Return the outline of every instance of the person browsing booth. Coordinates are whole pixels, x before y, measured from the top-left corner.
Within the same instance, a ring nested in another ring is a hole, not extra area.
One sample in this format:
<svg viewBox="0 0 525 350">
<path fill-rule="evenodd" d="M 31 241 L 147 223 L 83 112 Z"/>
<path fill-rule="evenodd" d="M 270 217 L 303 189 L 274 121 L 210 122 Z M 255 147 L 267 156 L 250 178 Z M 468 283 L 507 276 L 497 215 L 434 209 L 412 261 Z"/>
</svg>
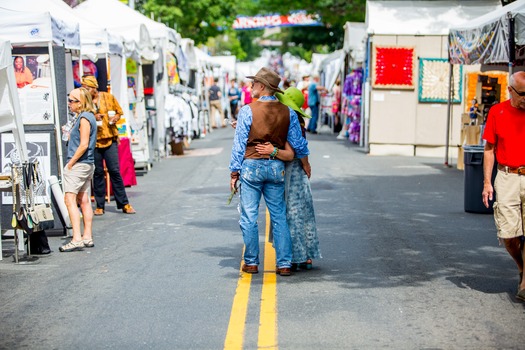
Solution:
<svg viewBox="0 0 525 350">
<path fill-rule="evenodd" d="M 95 169 L 93 181 L 94 187 L 94 194 L 96 205 L 94 215 L 99 216 L 105 214 L 105 201 L 106 189 L 104 175 L 104 161 L 109 174 L 117 209 L 122 209 L 123 213 L 128 214 L 135 214 L 136 212 L 129 203 L 122 177 L 120 171 L 118 149 L 118 130 L 116 124 L 123 114 L 122 108 L 114 96 L 106 92 L 98 91 L 99 86 L 96 77 L 89 75 L 82 77 L 82 87 L 86 88 L 90 93 L 95 107 L 95 117 L 98 125 L 95 155 Z"/>
<path fill-rule="evenodd" d="M 283 149 L 287 140 L 294 150 L 297 158 L 306 157 L 309 153 L 307 141 L 303 138 L 297 116 L 293 110 L 279 102 L 274 95 L 275 92 L 282 92 L 278 86 L 281 79 L 275 72 L 267 68 L 261 68 L 255 76 L 247 76 L 248 79 L 253 79 L 252 90 L 252 96 L 259 99 L 241 108 L 238 115 L 229 168 L 231 172 L 230 190 L 235 191 L 237 182 L 240 181 L 240 225 L 245 245 L 244 260 L 242 271 L 248 273 L 258 273 L 259 257 L 259 237 L 257 221 L 261 196 L 264 197 L 271 219 L 276 255 L 276 273 L 282 276 L 287 276 L 291 275 L 292 246 L 290 233 L 286 220 L 286 206 L 284 196 L 285 166 L 284 162 L 276 158 L 279 149 Z M 274 147 L 274 152 L 268 156 L 259 154 L 256 150 L 256 144 L 270 142 Z"/>
</svg>

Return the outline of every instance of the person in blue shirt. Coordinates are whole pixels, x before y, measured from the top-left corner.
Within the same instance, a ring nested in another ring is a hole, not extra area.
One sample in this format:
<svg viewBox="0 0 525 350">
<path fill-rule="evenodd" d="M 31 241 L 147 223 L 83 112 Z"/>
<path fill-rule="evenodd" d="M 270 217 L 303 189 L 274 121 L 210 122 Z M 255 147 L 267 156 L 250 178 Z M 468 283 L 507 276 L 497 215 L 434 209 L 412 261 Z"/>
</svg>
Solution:
<svg viewBox="0 0 525 350">
<path fill-rule="evenodd" d="M 313 134 L 317 134 L 317 125 L 319 116 L 319 112 L 320 98 L 319 92 L 324 92 L 328 91 L 322 86 L 318 84 L 320 79 L 318 75 L 313 75 L 313 81 L 308 87 L 308 105 L 311 111 L 312 118 L 308 124 L 307 131 Z"/>
<path fill-rule="evenodd" d="M 270 214 L 276 254 L 276 273 L 282 276 L 287 276 L 291 275 L 292 255 L 292 246 L 290 233 L 286 219 L 286 205 L 284 197 L 285 169 L 285 163 L 276 157 L 279 149 L 283 149 L 287 141 L 294 150 L 295 156 L 300 159 L 309 155 L 307 140 L 303 138 L 296 112 L 278 101 L 274 94 L 281 91 L 278 86 L 281 79 L 273 70 L 264 67 L 254 76 L 247 76 L 248 79 L 253 79 L 252 90 L 252 96 L 259 100 L 241 108 L 238 115 L 229 168 L 231 172 L 230 190 L 234 191 L 239 180 L 240 182 L 240 225 L 245 245 L 244 260 L 242 271 L 248 273 L 257 273 L 259 262 L 259 238 L 257 221 L 261 196 L 263 195 Z M 269 155 L 262 155 L 257 152 L 256 145 L 269 142 L 274 146 L 274 151 Z"/>
<path fill-rule="evenodd" d="M 232 79 L 230 82 L 231 86 L 228 90 L 228 96 L 230 105 L 231 117 L 232 120 L 235 120 L 238 110 L 238 108 L 241 96 L 241 91 L 236 86 L 236 79 Z"/>
</svg>

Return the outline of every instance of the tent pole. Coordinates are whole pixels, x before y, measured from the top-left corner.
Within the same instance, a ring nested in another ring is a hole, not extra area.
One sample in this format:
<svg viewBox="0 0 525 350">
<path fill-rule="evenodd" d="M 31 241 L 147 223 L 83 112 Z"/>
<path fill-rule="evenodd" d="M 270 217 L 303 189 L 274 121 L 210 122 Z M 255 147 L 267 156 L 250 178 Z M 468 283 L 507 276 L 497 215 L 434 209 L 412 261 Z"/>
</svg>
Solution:
<svg viewBox="0 0 525 350">
<path fill-rule="evenodd" d="M 514 18 L 512 17 L 512 13 L 509 11 L 507 14 L 509 33 L 508 40 L 509 56 L 508 54 L 509 60 L 509 76 L 513 74 L 513 70 L 515 62 L 515 28 Z"/>
<path fill-rule="evenodd" d="M 48 51 L 50 58 L 51 76 L 52 86 L 51 88 L 53 101 L 54 111 L 55 135 L 55 141 L 57 153 L 57 163 L 58 165 L 57 174 L 59 178 L 62 178 L 62 171 L 64 166 L 63 161 L 62 135 L 61 131 L 60 118 L 59 119 L 60 112 L 58 108 L 57 84 L 57 80 L 55 68 L 55 61 L 53 47 L 53 43 L 51 40 L 48 44 Z"/>
<path fill-rule="evenodd" d="M 451 118 L 451 114 L 452 108 L 451 110 L 452 98 L 453 98 L 452 94 L 453 88 L 454 90 L 453 83 L 453 65 L 451 62 L 449 65 L 449 84 L 448 95 L 447 112 L 447 116 L 446 139 L 445 146 L 446 152 L 445 157 L 445 161 L 444 165 L 448 167 L 450 167 L 449 162 L 449 152 L 450 134 Z"/>
</svg>

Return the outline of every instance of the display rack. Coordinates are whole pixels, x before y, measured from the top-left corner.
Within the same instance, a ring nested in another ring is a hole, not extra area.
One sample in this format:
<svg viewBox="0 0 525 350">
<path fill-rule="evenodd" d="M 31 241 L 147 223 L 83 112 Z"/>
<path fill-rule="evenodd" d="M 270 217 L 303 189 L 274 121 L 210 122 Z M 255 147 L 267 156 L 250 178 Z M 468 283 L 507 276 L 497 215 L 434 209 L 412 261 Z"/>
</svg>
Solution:
<svg viewBox="0 0 525 350">
<path fill-rule="evenodd" d="M 24 255 L 20 257 L 19 250 L 20 239 L 18 230 L 22 230 L 17 225 L 15 215 L 15 213 L 19 213 L 21 207 L 24 206 L 26 208 L 33 203 L 34 182 L 30 181 L 24 181 L 25 178 L 23 174 L 30 174 L 28 176 L 33 176 L 29 167 L 33 167 L 33 163 L 26 162 L 22 164 L 11 164 L 11 174 L 10 179 L 12 195 L 13 211 L 12 226 L 14 230 L 14 246 L 15 244 L 14 261 L 17 264 L 33 264 L 39 262 L 38 257 L 35 257 L 30 254 L 30 243 L 29 234 L 32 233 L 23 231 L 22 240 L 26 251 Z M 23 238 L 27 235 L 27 239 Z"/>
</svg>

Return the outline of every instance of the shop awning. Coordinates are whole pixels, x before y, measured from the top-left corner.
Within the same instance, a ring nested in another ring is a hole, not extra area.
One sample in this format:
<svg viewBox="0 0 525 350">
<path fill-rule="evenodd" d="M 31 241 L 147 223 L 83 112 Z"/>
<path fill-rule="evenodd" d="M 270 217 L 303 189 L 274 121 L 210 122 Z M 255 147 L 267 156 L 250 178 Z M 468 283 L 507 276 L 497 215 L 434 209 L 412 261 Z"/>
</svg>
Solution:
<svg viewBox="0 0 525 350">
<path fill-rule="evenodd" d="M 343 50 L 338 50 L 328 55 L 321 63 L 320 66 L 320 70 L 324 75 L 324 87 L 329 90 L 334 86 L 338 76 L 341 71 L 344 64 L 344 60 L 345 54 Z"/>
<path fill-rule="evenodd" d="M 120 1 L 116 0 L 85 0 L 73 9 L 81 16 L 85 18 L 96 19 L 97 23 L 100 23 L 110 30 L 115 32 L 126 38 L 130 38 L 138 42 L 140 41 L 140 24 L 145 25 L 152 39 L 165 39 L 177 43 L 178 39 L 177 32 L 173 29 L 168 27 L 162 23 L 157 22 L 132 9 Z"/>
<path fill-rule="evenodd" d="M 10 41 L 14 45 L 47 45 L 51 42 L 57 45 L 63 45 L 67 48 L 80 50 L 81 45 L 80 41 L 79 26 L 76 22 L 56 16 L 48 11 L 36 12 L 18 11 L 3 7 L 0 7 L 0 32 L 2 36 Z M 12 2 L 6 2 L 1 5 L 8 5 Z"/>
<path fill-rule="evenodd" d="M 525 45 L 525 0 L 520 0 L 493 11 L 464 24 L 459 26 L 451 27 L 449 34 L 449 59 L 452 64 L 485 64 L 508 63 L 511 59 L 511 55 L 509 47 L 509 36 L 514 34 L 515 44 L 521 46 Z M 509 17 L 514 19 L 515 23 L 514 28 L 514 33 L 509 33 Z"/>
</svg>

